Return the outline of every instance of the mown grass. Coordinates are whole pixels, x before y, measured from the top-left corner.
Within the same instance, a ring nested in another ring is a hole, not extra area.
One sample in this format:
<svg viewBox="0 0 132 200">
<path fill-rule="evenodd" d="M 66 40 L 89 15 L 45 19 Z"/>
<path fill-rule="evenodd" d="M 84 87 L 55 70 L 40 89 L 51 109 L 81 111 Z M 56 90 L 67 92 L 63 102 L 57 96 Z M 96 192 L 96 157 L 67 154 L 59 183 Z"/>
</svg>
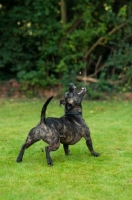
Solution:
<svg viewBox="0 0 132 200">
<path fill-rule="evenodd" d="M 101 156 L 97 158 L 91 156 L 85 144 L 85 140 L 83 139 L 75 145 L 70 147 L 71 155 L 67 157 L 64 154 L 62 146 L 56 151 L 51 153 L 52 158 L 54 163 L 54 167 L 49 167 L 46 162 L 45 155 L 40 149 L 47 145 L 41 141 L 35 144 L 26 151 L 22 163 L 17 163 L 15 161 L 20 149 L 26 138 L 28 132 L 32 127 L 38 123 L 40 115 L 41 108 L 43 104 L 43 100 L 22 100 L 4 99 L 0 101 L 0 162 L 0 195 L 2 200 L 24 200 L 36 200 L 40 199 L 47 200 L 60 200 L 64 199 L 71 200 L 127 200 L 131 200 L 132 182 L 132 102 L 122 101 L 83 101 L 83 115 L 87 124 L 89 125 L 95 150 L 100 152 Z M 60 117 L 63 113 L 63 108 L 58 106 L 58 100 L 53 99 L 48 107 L 47 116 Z"/>
</svg>

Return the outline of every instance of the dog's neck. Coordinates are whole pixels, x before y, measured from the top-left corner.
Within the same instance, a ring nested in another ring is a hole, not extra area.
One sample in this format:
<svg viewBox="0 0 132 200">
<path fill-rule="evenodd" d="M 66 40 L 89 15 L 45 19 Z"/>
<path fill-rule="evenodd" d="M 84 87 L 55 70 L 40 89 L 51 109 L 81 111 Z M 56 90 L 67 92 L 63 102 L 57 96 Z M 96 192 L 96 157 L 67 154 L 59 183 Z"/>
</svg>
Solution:
<svg viewBox="0 0 132 200">
<path fill-rule="evenodd" d="M 65 108 L 65 115 L 82 115 L 82 105 L 81 104 L 76 106 L 73 106 L 68 103 L 66 103 Z"/>
</svg>

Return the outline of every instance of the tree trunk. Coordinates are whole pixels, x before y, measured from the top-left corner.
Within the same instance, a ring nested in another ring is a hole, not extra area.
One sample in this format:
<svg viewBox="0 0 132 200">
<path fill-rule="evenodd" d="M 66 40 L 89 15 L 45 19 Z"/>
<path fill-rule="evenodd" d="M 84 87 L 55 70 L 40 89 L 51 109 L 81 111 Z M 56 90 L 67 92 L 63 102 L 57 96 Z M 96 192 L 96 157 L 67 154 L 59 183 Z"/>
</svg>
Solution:
<svg viewBox="0 0 132 200">
<path fill-rule="evenodd" d="M 65 25 L 67 22 L 67 11 L 66 4 L 65 0 L 61 0 L 61 20 L 63 25 Z"/>
</svg>

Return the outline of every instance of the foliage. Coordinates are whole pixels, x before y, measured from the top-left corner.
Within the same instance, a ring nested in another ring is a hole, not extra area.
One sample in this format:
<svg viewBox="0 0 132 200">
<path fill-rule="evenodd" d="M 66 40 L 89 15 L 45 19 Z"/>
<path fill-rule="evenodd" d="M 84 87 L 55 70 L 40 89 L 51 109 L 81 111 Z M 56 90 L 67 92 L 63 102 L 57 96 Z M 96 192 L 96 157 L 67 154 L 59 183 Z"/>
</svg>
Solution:
<svg viewBox="0 0 132 200">
<path fill-rule="evenodd" d="M 91 99 L 95 100 L 100 99 L 105 99 L 109 98 L 109 95 L 107 94 L 111 94 L 113 90 L 117 88 L 113 88 L 110 83 L 104 80 L 100 80 L 98 83 L 94 84 L 95 83 L 89 84 L 87 87 L 86 85 L 87 91 L 86 99 Z"/>
<path fill-rule="evenodd" d="M 1 50 L 0 55 L 0 80 L 6 80 L 10 78 L 16 78 L 20 81 L 26 81 L 32 85 L 47 87 L 61 83 L 65 87 L 69 81 L 75 81 L 77 75 L 81 72 L 82 77 L 85 75 L 106 81 L 107 84 L 108 79 L 116 80 L 116 84 L 119 83 L 123 90 L 124 86 L 126 90 L 130 92 L 132 83 L 131 67 L 132 63 L 132 50 L 131 46 L 132 42 L 132 37 L 131 33 L 132 25 L 132 18 L 131 1 L 106 0 L 102 1 L 78 0 L 71 1 L 65 0 L 61 1 L 35 0 L 34 1 L 28 0 L 21 1 L 17 0 L 1 0 L 0 7 L 0 36 L 0 46 Z M 66 7 L 62 9 L 63 3 L 65 2 Z M 62 19 L 65 14 L 65 20 Z"/>
<path fill-rule="evenodd" d="M 88 199 L 93 200 L 97 199 L 100 200 L 122 200 L 131 199 L 132 175 L 131 161 L 132 149 L 132 139 L 131 134 L 132 126 L 131 122 L 132 114 L 131 115 L 132 106 L 131 102 L 113 101 L 110 102 L 100 101 L 83 102 L 83 115 L 86 122 L 90 128 L 95 150 L 102 154 L 97 158 L 91 156 L 85 144 L 85 140 L 82 139 L 79 143 L 70 146 L 71 156 L 65 156 L 61 145 L 59 150 L 52 152 L 52 156 L 54 163 L 54 167 L 49 167 L 46 162 L 45 153 L 41 152 L 41 148 L 44 148 L 47 144 L 42 141 L 35 144 L 26 150 L 22 163 L 16 163 L 15 161 L 19 151 L 25 139 L 30 128 L 37 124 L 39 120 L 41 108 L 43 104 L 42 100 L 11 100 L 0 100 L 0 139 L 0 157 L 1 155 L 0 164 L 1 168 L 0 173 L 0 177 L 1 199 L 8 200 L 15 199 L 24 200 L 22 199 L 31 200 L 45 199 L 49 200 L 56 199 L 54 200 L 65 199 L 72 200 L 79 199 L 84 200 Z M 58 101 L 53 100 L 47 110 L 47 116 L 51 116 L 58 117 L 63 115 L 63 108 L 58 106 Z"/>
</svg>

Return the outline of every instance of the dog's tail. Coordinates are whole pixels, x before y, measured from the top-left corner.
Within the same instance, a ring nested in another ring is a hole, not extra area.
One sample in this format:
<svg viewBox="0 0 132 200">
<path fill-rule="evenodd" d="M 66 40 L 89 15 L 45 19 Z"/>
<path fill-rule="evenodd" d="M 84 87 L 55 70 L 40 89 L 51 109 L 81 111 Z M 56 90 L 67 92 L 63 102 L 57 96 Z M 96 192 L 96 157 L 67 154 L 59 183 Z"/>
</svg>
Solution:
<svg viewBox="0 0 132 200">
<path fill-rule="evenodd" d="M 41 111 L 41 117 L 40 124 L 47 123 L 45 122 L 46 114 L 46 110 L 49 103 L 52 99 L 54 96 L 51 96 L 51 97 L 47 99 L 47 100 L 44 104 Z"/>
</svg>

